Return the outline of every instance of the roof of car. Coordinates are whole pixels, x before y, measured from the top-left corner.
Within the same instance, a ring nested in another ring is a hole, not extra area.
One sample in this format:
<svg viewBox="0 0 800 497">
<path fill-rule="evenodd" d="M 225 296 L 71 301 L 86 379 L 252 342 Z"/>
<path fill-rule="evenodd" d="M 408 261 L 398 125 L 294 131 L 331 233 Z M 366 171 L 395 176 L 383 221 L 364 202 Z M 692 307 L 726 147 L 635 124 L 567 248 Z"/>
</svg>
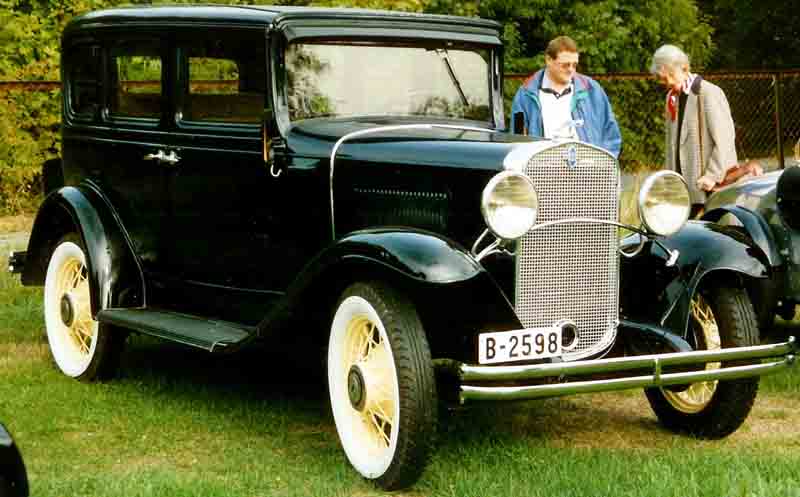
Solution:
<svg viewBox="0 0 800 497">
<path fill-rule="evenodd" d="M 483 19 L 441 15 L 361 9 L 276 6 L 234 5 L 182 5 L 130 6 L 113 8 L 95 11 L 77 17 L 70 22 L 65 32 L 105 26 L 118 26 L 122 24 L 155 24 L 216 23 L 254 25 L 265 25 L 304 20 L 313 21 L 335 20 L 348 21 L 400 21 L 414 23 L 426 23 L 432 30 L 438 25 L 457 26 L 498 30 L 500 23 Z"/>
</svg>

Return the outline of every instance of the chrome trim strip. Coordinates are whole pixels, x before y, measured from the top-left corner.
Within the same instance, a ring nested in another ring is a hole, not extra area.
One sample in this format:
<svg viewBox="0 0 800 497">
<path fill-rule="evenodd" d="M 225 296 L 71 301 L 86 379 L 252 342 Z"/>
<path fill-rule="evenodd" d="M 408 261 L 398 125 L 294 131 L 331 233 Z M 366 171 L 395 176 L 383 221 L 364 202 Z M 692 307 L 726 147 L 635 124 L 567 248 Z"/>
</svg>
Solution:
<svg viewBox="0 0 800 497">
<path fill-rule="evenodd" d="M 702 381 L 730 380 L 777 373 L 786 369 L 794 363 L 795 357 L 790 355 L 783 360 L 770 363 L 691 372 L 664 374 L 657 371 L 652 375 L 615 379 L 516 387 L 481 387 L 465 385 L 461 387 L 460 398 L 461 403 L 470 400 L 519 400 L 587 393 L 684 384 Z"/>
<path fill-rule="evenodd" d="M 623 228 L 644 236 L 648 238 L 652 238 L 651 234 L 640 228 L 613 221 L 604 220 L 602 219 L 574 217 L 539 223 L 534 225 L 529 231 L 530 232 L 556 225 L 565 224 L 581 223 L 586 224 L 600 224 L 614 226 Z"/>
<path fill-rule="evenodd" d="M 775 344 L 721 349 L 710 351 L 698 351 L 636 356 L 558 363 L 512 366 L 478 366 L 463 364 L 459 366 L 462 381 L 495 381 L 536 379 L 550 377 L 613 372 L 656 367 L 677 366 L 745 359 L 756 359 L 789 355 L 799 352 L 795 337 L 790 337 L 787 342 Z"/>
<path fill-rule="evenodd" d="M 499 131 L 486 128 L 453 125 L 433 124 L 411 124 L 409 125 L 403 125 L 381 126 L 353 132 L 345 135 L 337 141 L 332 150 L 330 160 L 329 186 L 331 213 L 331 219 L 332 239 L 336 240 L 334 208 L 333 182 L 335 158 L 337 152 L 340 146 L 345 142 L 354 138 L 370 134 L 392 131 L 419 129 L 421 130 L 438 128 L 491 133 L 496 133 Z"/>
</svg>

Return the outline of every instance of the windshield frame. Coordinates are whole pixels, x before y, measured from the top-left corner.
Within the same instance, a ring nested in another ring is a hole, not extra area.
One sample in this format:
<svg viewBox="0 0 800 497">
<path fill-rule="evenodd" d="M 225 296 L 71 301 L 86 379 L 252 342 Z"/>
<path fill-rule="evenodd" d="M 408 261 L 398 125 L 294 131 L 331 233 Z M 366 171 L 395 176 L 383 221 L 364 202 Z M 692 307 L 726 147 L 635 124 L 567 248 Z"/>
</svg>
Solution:
<svg viewBox="0 0 800 497">
<path fill-rule="evenodd" d="M 389 37 L 384 30 L 380 35 L 292 37 L 290 41 L 285 35 L 273 38 L 271 45 L 271 68 L 275 115 L 279 129 L 284 136 L 292 126 L 303 120 L 291 121 L 287 93 L 287 75 L 285 59 L 286 53 L 291 44 L 311 44 L 315 43 L 352 45 L 373 44 L 377 45 L 419 47 L 432 50 L 441 49 L 467 49 L 482 50 L 489 54 L 487 67 L 488 111 L 488 120 L 478 120 L 441 116 L 397 116 L 397 119 L 407 120 L 412 119 L 422 122 L 444 122 L 456 124 L 464 124 L 496 130 L 504 129 L 502 89 L 502 45 L 483 43 L 465 39 L 442 40 L 437 38 L 397 36 Z M 358 115 L 315 118 L 320 119 L 354 120 L 373 117 L 366 114 Z"/>
</svg>

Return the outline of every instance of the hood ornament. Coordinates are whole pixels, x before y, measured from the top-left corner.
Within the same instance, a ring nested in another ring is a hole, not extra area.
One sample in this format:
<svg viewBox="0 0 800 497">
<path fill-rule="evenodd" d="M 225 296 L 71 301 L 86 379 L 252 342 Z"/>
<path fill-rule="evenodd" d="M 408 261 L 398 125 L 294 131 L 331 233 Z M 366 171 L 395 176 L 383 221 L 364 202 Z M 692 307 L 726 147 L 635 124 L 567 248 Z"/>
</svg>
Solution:
<svg viewBox="0 0 800 497">
<path fill-rule="evenodd" d="M 577 157 L 577 149 L 574 144 L 570 144 L 564 152 L 563 157 L 567 165 L 568 169 L 573 170 L 577 167 L 578 160 Z"/>
</svg>

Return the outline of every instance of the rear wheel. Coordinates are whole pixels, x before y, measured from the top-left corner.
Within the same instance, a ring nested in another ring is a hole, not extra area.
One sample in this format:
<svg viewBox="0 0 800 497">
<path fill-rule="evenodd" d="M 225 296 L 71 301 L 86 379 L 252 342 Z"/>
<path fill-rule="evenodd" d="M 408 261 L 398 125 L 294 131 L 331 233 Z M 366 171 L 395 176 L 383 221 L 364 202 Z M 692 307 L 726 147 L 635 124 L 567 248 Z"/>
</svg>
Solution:
<svg viewBox="0 0 800 497">
<path fill-rule="evenodd" d="M 91 381 L 111 377 L 117 370 L 125 336 L 111 327 L 102 325 L 93 319 L 90 301 L 91 292 L 85 253 L 79 237 L 74 233 L 61 238 L 51 256 L 47 271 L 44 292 L 44 311 L 47 336 L 52 356 L 57 366 L 66 375 L 82 381 Z"/>
<path fill-rule="evenodd" d="M 757 377 L 734 380 L 697 382 L 681 390 L 662 388 L 645 389 L 645 393 L 657 417 L 667 428 L 703 438 L 722 438 L 736 431 L 746 419 L 755 401 L 759 380 Z M 759 339 L 756 318 L 747 293 L 740 288 L 722 287 L 702 293 L 696 293 L 691 304 L 690 331 L 693 335 L 698 350 L 711 350 L 723 348 L 757 345 Z M 720 363 L 708 363 L 705 369 L 716 369 L 720 367 Z M 734 361 L 725 365 L 735 365 Z"/>
<path fill-rule="evenodd" d="M 348 460 L 361 475 L 387 490 L 399 489 L 414 483 L 422 472 L 427 462 L 436 430 L 437 399 L 432 365 L 428 343 L 418 315 L 412 303 L 390 287 L 377 283 L 359 283 L 351 286 L 342 295 L 332 322 L 327 362 L 330 399 L 337 431 Z"/>
</svg>

